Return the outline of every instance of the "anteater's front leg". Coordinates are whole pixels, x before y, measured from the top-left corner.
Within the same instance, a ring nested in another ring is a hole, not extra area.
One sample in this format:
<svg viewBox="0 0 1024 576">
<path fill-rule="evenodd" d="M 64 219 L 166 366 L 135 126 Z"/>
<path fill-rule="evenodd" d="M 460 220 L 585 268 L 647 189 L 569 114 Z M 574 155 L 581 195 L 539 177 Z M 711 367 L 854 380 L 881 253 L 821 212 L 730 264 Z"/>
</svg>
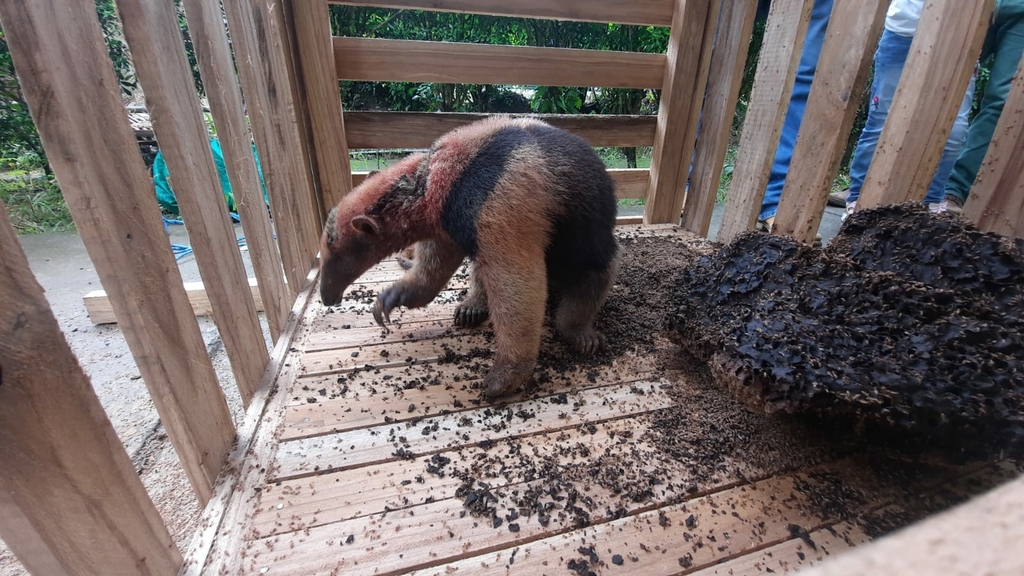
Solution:
<svg viewBox="0 0 1024 576">
<path fill-rule="evenodd" d="M 538 358 L 547 297 L 546 270 L 543 251 L 539 250 L 536 254 L 521 254 L 513 258 L 479 258 L 477 262 L 477 274 L 486 292 L 490 319 L 494 330 L 496 351 L 492 369 L 484 379 L 484 396 L 491 398 L 496 398 L 514 390 L 527 382 L 534 370 Z"/>
<path fill-rule="evenodd" d="M 459 247 L 449 240 L 427 240 L 417 244 L 415 259 L 412 266 L 399 281 L 379 293 L 373 311 L 374 318 L 382 327 L 386 321 L 390 323 L 389 312 L 400 306 L 415 308 L 427 306 L 446 285 L 451 277 L 461 264 L 465 256 Z"/>
</svg>

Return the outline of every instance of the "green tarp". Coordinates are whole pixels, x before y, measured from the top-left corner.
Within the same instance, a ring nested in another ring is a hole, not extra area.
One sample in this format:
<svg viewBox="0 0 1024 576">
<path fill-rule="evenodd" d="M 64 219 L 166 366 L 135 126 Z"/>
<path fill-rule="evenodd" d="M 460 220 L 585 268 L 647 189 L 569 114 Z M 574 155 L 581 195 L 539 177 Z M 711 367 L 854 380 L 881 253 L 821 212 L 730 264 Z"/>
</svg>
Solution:
<svg viewBox="0 0 1024 576">
<path fill-rule="evenodd" d="M 180 214 L 177 201 L 169 182 L 170 176 L 162 152 L 158 152 L 153 165 L 153 179 L 157 198 L 160 206 L 164 211 L 176 215 Z M 222 188 L 229 211 L 233 213 L 237 211 L 221 148 L 218 140 L 214 138 L 210 140 L 211 149 L 218 173 Z M 258 155 L 253 145 L 253 152 L 260 181 L 264 194 L 265 202 L 269 203 L 267 192 Z"/>
</svg>

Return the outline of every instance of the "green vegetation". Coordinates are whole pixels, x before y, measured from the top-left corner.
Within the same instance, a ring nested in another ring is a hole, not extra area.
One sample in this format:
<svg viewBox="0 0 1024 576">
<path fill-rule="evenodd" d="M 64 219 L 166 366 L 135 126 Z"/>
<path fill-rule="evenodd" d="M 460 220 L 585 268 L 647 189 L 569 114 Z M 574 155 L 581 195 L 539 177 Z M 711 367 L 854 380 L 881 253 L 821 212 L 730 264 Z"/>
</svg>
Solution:
<svg viewBox="0 0 1024 576">
<path fill-rule="evenodd" d="M 614 50 L 659 53 L 666 50 L 670 30 L 664 27 L 550 21 L 436 12 L 331 5 L 331 32 L 341 36 Z M 660 96 L 659 90 L 607 89 L 588 87 L 501 86 L 387 82 L 340 82 L 343 105 L 349 110 L 430 111 L 491 113 L 498 112 L 580 114 L 656 114 Z M 21 93 L 4 36 L 0 30 L 0 194 L 21 233 L 74 229 Z M 122 92 L 128 97 L 138 86 L 127 45 L 124 41 L 114 0 L 96 0 L 97 17 L 106 38 L 110 59 Z M 731 179 L 742 123 L 747 109 L 765 26 L 763 12 L 755 27 L 736 110 L 731 139 L 717 196 L 719 202 L 725 199 Z M 598 152 L 610 168 L 650 167 L 651 148 L 599 148 Z M 404 151 L 357 151 L 351 156 L 354 170 L 380 169 L 404 155 Z M 866 102 L 861 109 L 849 139 L 836 188 L 848 185 L 848 163 L 867 112 Z M 175 1 L 196 89 L 204 92 L 180 0 Z M 980 95 L 987 77 L 987 67 L 983 67 L 976 91 Z M 211 135 L 216 135 L 210 115 L 206 115 Z"/>
</svg>

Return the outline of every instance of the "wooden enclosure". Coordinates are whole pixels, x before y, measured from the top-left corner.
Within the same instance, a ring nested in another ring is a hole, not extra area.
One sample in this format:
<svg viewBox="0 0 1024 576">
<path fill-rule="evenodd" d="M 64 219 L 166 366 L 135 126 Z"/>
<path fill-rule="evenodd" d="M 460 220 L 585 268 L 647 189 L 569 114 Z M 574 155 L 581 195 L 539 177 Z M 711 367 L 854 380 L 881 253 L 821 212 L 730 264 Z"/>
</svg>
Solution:
<svg viewBox="0 0 1024 576">
<path fill-rule="evenodd" d="M 0 21 L 39 134 L 105 291 L 104 307 L 89 310 L 117 320 L 199 502 L 207 508 L 189 550 L 177 547 L 131 466 L 81 368 L 65 342 L 0 205 L 0 393 L 0 536 L 33 574 L 353 573 L 372 566 L 380 573 L 545 572 L 546 561 L 574 548 L 575 526 L 531 526 L 473 545 L 436 538 L 435 523 L 458 519 L 459 502 L 424 500 L 447 485 L 437 478 L 411 488 L 366 479 L 402 472 L 403 462 L 373 447 L 368 435 L 390 431 L 389 401 L 372 395 L 315 409 L 293 401 L 295 388 L 346 371 L 350 350 L 381 345 L 359 302 L 349 299 L 331 320 L 316 296 L 319 241 L 324 215 L 367 174 L 351 171 L 350 150 L 424 148 L 444 132 L 479 118 L 471 114 L 342 111 L 338 80 L 355 80 L 648 88 L 662 91 L 658 116 L 543 116 L 600 146 L 653 146 L 652 168 L 610 170 L 619 198 L 645 199 L 643 218 L 620 218 L 624 234 L 707 237 L 757 8 L 757 0 L 336 0 L 341 4 L 670 27 L 668 52 L 659 54 L 334 37 L 324 0 L 184 0 L 185 12 L 253 263 L 255 280 L 247 277 L 223 199 L 172 1 L 115 0 L 160 146 L 167 159 L 203 280 L 201 304 L 181 280 L 118 88 L 91 0 L 0 0 Z M 865 206 L 923 199 L 981 47 L 994 0 L 926 0 L 923 18 L 860 203 Z M 867 80 L 888 0 L 836 0 L 774 231 L 812 242 Z M 755 226 L 786 111 L 814 0 L 773 0 L 719 237 L 722 243 Z M 795 508 L 773 502 L 803 473 L 762 472 L 703 484 L 692 494 L 673 494 L 653 508 L 628 510 L 626 517 L 596 519 L 587 535 L 644 542 L 643 522 L 658 521 L 658 510 L 683 523 L 688 507 L 706 512 L 725 501 L 766 521 L 760 540 L 725 552 L 703 551 L 691 564 L 649 557 L 642 573 L 754 574 L 772 553 L 796 555 L 802 541 L 786 528 Z M 595 381 L 582 374 L 565 374 L 559 390 L 581 398 L 604 398 L 565 424 L 554 410 L 510 433 L 540 447 L 550 435 L 589 423 L 625 427 L 668 402 L 641 357 Z M 1024 92 L 1020 71 L 965 214 L 984 230 L 1024 238 L 1021 102 Z M 1018 479 L 957 514 L 994 516 L 971 535 L 988 536 L 986 552 L 957 560 L 960 573 L 1022 569 L 1019 553 L 1022 481 Z M 821 574 L 897 573 L 909 555 L 921 566 L 933 559 L 931 535 L 956 517 L 939 517 L 903 533 L 900 541 L 868 545 L 819 567 Z M 430 366 L 448 343 L 439 324 L 452 310 L 435 303 L 390 337 L 416 365 Z M 212 313 L 247 413 L 237 426 L 233 421 L 195 319 L 198 308 Z M 396 553 L 366 550 L 360 566 L 331 562 L 347 527 L 359 524 L 366 530 L 407 530 Z M 468 401 L 456 393 L 422 393 L 399 421 L 452 417 Z M 837 552 L 871 539 L 822 516 L 806 522 Z M 387 261 L 359 281 L 370 290 L 398 277 L 396 263 Z M 358 438 L 367 442 L 347 461 L 328 446 Z M 250 143 L 258 148 L 270 203 L 263 199 Z M 952 470 L 922 491 L 978 473 Z M 458 440 L 447 436 L 416 451 L 427 455 Z M 899 498 L 881 495 L 866 508 L 899 507 Z M 988 488 L 1013 476 L 989 466 Z M 263 339 L 257 311 L 264 312 L 273 346 Z M 420 504 L 395 511 L 395 501 L 411 495 Z M 353 328 L 342 335 L 324 326 L 343 321 Z M 345 416 L 344 408 L 364 408 L 372 417 Z M 641 401 L 628 393 L 631 386 L 645 387 Z M 603 449 L 605 436 L 585 440 Z M 479 406 L 465 412 L 486 419 Z M 682 546 L 667 536 L 659 545 Z"/>
</svg>

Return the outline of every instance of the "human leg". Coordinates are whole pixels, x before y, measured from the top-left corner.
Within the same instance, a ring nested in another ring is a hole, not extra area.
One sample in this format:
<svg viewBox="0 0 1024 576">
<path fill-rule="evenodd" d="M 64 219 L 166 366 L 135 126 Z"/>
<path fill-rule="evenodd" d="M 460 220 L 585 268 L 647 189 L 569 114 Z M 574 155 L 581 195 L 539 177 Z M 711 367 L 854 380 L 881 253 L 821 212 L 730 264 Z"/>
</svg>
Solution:
<svg viewBox="0 0 1024 576">
<path fill-rule="evenodd" d="M 952 169 L 944 190 L 946 199 L 960 206 L 964 204 L 983 161 L 1024 50 L 1024 0 L 1004 0 L 997 11 L 996 20 L 990 32 L 992 39 L 992 50 L 995 56 L 979 111 L 968 131 L 965 143 Z"/>
<path fill-rule="evenodd" d="M 804 112 L 831 13 L 833 0 L 815 0 L 802 53 L 774 161 L 762 204 L 759 220 L 763 221 L 775 217 Z"/>
</svg>

